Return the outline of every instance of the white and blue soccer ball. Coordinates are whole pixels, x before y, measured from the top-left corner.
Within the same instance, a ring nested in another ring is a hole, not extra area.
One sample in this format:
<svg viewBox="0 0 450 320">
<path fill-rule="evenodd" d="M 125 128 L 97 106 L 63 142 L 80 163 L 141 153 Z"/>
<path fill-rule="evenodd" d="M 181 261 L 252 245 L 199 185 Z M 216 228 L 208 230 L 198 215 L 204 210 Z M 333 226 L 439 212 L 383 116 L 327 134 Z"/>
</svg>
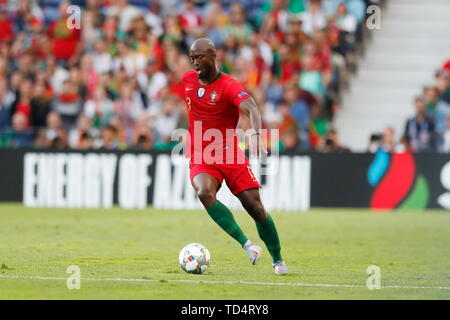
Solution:
<svg viewBox="0 0 450 320">
<path fill-rule="evenodd" d="M 188 273 L 198 274 L 202 274 L 208 269 L 210 262 L 210 253 L 206 247 L 198 243 L 190 243 L 181 250 L 179 254 L 179 264 L 182 270 Z"/>
</svg>

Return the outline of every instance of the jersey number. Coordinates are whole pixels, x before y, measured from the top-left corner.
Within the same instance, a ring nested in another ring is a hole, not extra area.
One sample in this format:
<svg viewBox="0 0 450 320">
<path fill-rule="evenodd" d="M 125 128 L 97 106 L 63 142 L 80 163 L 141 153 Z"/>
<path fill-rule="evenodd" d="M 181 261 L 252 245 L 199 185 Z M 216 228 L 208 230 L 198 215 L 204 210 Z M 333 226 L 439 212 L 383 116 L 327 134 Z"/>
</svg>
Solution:
<svg viewBox="0 0 450 320">
<path fill-rule="evenodd" d="M 189 112 L 191 109 L 191 101 L 190 97 L 187 97 L 186 100 L 187 105 L 188 109 Z"/>
<path fill-rule="evenodd" d="M 252 178 L 253 181 L 257 182 L 257 180 L 255 176 L 252 171 L 251 167 L 249 166 L 247 166 L 247 168 L 251 178 Z"/>
</svg>

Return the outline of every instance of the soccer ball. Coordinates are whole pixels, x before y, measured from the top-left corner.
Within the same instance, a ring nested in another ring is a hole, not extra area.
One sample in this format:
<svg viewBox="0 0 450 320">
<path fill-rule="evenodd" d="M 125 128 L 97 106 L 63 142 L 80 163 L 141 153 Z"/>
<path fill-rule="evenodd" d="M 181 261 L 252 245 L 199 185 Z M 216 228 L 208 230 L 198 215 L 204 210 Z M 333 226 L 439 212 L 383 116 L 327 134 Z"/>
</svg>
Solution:
<svg viewBox="0 0 450 320">
<path fill-rule="evenodd" d="M 190 243 L 181 250 L 179 254 L 179 264 L 182 270 L 188 273 L 201 274 L 205 272 L 209 266 L 210 260 L 210 254 L 207 248 L 202 245 L 198 243 Z"/>
</svg>

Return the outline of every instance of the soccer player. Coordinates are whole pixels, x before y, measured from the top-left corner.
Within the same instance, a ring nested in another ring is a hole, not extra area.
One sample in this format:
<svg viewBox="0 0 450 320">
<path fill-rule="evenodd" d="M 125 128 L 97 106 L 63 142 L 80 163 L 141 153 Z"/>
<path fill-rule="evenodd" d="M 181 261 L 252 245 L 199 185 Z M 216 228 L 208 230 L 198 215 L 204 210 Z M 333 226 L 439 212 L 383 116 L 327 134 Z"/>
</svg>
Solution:
<svg viewBox="0 0 450 320">
<path fill-rule="evenodd" d="M 215 197 L 224 179 L 232 193 L 239 199 L 245 209 L 255 221 L 258 233 L 265 244 L 273 260 L 272 264 L 275 274 L 285 274 L 289 272 L 282 258 L 280 243 L 276 227 L 272 218 L 266 211 L 261 201 L 259 191 L 260 185 L 253 174 L 248 161 L 243 152 L 238 146 L 235 131 L 241 111 L 249 117 L 253 131 L 250 138 L 250 153 L 258 157 L 265 152 L 260 135 L 261 123 L 261 118 L 254 100 L 243 88 L 239 83 L 228 75 L 220 72 L 216 64 L 216 51 L 213 42 L 206 38 L 196 39 L 190 48 L 190 59 L 194 69 L 187 72 L 183 75 L 182 82 L 185 92 L 185 101 L 188 109 L 189 121 L 189 138 L 187 142 L 187 152 L 190 152 L 190 177 L 192 185 L 210 217 L 227 233 L 240 243 L 253 265 L 257 263 L 262 253 L 262 249 L 247 238 L 235 220 L 230 210 Z M 222 138 L 217 138 L 217 133 L 221 134 Z"/>
</svg>

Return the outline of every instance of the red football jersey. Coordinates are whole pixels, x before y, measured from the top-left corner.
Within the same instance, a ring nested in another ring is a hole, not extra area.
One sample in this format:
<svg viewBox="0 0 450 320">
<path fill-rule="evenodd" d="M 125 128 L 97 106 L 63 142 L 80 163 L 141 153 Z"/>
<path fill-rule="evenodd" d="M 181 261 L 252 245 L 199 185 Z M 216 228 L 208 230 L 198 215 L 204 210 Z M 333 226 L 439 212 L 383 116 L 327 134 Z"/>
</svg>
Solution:
<svg viewBox="0 0 450 320">
<path fill-rule="evenodd" d="M 208 85 L 202 85 L 199 81 L 196 70 L 192 70 L 185 73 L 182 78 L 182 83 L 184 88 L 186 105 L 188 109 L 190 141 L 187 141 L 187 147 L 188 157 L 196 159 L 200 159 L 199 154 L 203 155 L 202 160 L 209 161 L 204 157 L 210 154 L 221 157 L 218 153 L 223 152 L 224 157 L 228 159 L 231 154 L 235 158 L 237 153 L 241 150 L 238 146 L 235 130 L 239 119 L 239 104 L 251 96 L 244 90 L 241 84 L 225 73 L 219 73 L 218 78 Z M 218 131 L 220 131 L 222 139 L 219 139 Z"/>
</svg>

